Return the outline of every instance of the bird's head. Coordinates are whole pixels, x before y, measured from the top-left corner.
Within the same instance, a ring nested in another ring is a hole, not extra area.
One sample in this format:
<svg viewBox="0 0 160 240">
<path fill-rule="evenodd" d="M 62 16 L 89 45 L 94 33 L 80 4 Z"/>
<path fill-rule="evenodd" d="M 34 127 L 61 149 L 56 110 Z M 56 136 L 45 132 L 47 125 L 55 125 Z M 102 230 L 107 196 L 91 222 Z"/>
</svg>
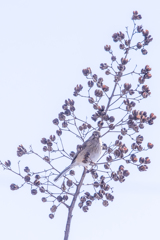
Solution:
<svg viewBox="0 0 160 240">
<path fill-rule="evenodd" d="M 101 136 L 100 131 L 94 131 L 92 134 L 93 138 L 95 138 L 99 139 Z"/>
</svg>

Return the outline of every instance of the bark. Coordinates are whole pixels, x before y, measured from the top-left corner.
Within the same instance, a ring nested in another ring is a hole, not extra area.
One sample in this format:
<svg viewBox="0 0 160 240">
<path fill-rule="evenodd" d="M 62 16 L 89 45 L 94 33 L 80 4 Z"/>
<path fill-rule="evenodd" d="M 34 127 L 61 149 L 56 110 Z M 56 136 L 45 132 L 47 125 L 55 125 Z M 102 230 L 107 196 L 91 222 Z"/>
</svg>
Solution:
<svg viewBox="0 0 160 240">
<path fill-rule="evenodd" d="M 87 171 L 85 167 L 80 181 L 76 189 L 76 191 L 74 195 L 73 199 L 68 211 L 68 215 L 67 220 L 65 232 L 64 240 L 68 240 L 69 239 L 69 235 L 71 223 L 72 217 L 73 215 L 72 214 L 76 201 L 80 191 L 80 189 L 83 183 L 84 177 L 85 179 L 86 171 Z"/>
</svg>

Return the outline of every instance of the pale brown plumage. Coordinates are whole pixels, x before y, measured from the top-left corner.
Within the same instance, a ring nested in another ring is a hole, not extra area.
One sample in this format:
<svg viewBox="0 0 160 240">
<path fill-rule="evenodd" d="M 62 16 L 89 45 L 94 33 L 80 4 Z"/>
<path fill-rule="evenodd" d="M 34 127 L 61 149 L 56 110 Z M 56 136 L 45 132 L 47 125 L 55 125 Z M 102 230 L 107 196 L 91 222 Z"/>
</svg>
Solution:
<svg viewBox="0 0 160 240">
<path fill-rule="evenodd" d="M 86 167 L 92 162 L 96 162 L 100 156 L 101 155 L 102 145 L 101 139 L 100 136 L 100 132 L 98 131 L 94 131 L 89 139 L 82 144 L 81 149 L 81 150 L 77 152 L 73 159 L 71 164 L 67 167 L 60 173 L 59 172 L 58 176 L 53 180 L 56 181 L 68 172 L 69 170 L 78 165 Z"/>
</svg>

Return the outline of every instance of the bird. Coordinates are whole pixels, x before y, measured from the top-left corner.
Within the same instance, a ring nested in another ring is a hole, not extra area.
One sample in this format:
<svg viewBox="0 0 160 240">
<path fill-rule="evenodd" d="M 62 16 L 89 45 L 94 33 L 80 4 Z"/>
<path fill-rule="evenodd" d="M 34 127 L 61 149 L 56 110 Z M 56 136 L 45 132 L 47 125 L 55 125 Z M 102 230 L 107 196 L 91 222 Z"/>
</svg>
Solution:
<svg viewBox="0 0 160 240">
<path fill-rule="evenodd" d="M 54 180 L 55 182 L 61 178 L 63 176 L 71 169 L 76 166 L 79 165 L 79 166 L 88 167 L 89 164 L 94 163 L 97 161 L 101 154 L 102 150 L 102 144 L 100 131 L 94 131 L 89 139 L 84 142 L 81 146 L 80 150 L 78 150 L 73 159 L 70 165 L 63 170 L 63 171 L 58 174 Z"/>
</svg>

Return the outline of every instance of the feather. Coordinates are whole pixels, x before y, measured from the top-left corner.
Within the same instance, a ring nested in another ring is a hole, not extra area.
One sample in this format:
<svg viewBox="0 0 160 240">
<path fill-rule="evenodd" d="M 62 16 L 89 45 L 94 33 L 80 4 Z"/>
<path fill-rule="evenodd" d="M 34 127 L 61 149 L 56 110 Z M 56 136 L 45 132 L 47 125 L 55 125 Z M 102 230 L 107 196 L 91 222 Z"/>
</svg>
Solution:
<svg viewBox="0 0 160 240">
<path fill-rule="evenodd" d="M 58 175 L 54 180 L 55 182 L 64 175 L 72 168 L 74 167 L 72 164 L 67 167 L 60 173 Z"/>
</svg>

